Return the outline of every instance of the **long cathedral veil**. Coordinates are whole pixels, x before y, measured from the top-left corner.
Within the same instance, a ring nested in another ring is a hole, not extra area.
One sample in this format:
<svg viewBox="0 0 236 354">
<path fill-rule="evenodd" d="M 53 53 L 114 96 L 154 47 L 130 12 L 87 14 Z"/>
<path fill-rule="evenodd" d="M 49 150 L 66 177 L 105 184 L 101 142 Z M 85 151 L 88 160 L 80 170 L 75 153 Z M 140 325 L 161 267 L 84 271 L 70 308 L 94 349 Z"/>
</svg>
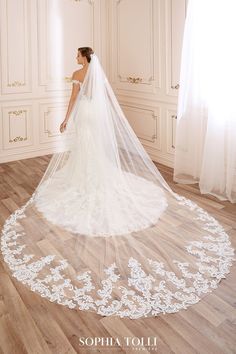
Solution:
<svg viewBox="0 0 236 354">
<path fill-rule="evenodd" d="M 1 248 L 5 261 L 11 270 L 14 277 L 42 296 L 68 307 L 95 312 L 104 316 L 116 315 L 122 317 L 136 318 L 176 312 L 198 302 L 204 295 L 217 287 L 222 278 L 228 273 L 234 259 L 234 250 L 231 245 L 228 235 L 221 224 L 196 203 L 172 191 L 145 150 L 129 124 L 117 100 L 96 54 L 92 54 L 92 58 L 71 113 L 66 133 L 62 134 L 57 151 L 52 157 L 45 173 L 30 200 L 7 219 L 3 228 L 1 240 Z"/>
</svg>

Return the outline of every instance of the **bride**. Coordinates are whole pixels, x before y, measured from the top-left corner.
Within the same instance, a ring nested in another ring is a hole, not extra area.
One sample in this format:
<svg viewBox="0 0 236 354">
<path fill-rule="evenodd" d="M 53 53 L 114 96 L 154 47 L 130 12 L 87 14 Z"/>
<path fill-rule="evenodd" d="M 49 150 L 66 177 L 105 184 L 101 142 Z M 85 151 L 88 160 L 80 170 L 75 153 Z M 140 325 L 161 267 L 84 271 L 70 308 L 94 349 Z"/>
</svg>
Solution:
<svg viewBox="0 0 236 354">
<path fill-rule="evenodd" d="M 90 47 L 78 48 L 78 63 L 84 67 L 72 75 L 73 88 L 66 116 L 60 127 L 61 135 L 58 149 L 51 159 L 46 171 L 30 200 L 7 219 L 2 230 L 1 249 L 5 260 L 15 277 L 40 295 L 63 305 L 81 310 L 93 311 L 104 316 L 116 315 L 121 317 L 138 318 L 176 312 L 196 303 L 207 293 L 215 289 L 223 277 L 228 273 L 234 259 L 234 252 L 226 232 L 220 223 L 194 202 L 172 191 L 145 150 L 129 124 L 117 100 L 101 65 L 98 57 Z"/>
<path fill-rule="evenodd" d="M 91 48 L 78 48 L 78 62 L 84 64 L 82 69 L 73 74 L 73 89 L 66 117 L 59 128 L 62 133 L 65 129 L 69 119 L 73 120 L 75 133 L 73 137 L 73 145 L 64 167 L 53 172 L 53 176 L 42 185 L 35 200 L 37 207 L 52 223 L 62 226 L 70 231 L 85 234 L 89 236 L 102 235 L 107 236 L 132 232 L 149 226 L 156 223 L 161 214 L 168 205 L 162 188 L 153 183 L 148 165 L 153 165 L 140 149 L 140 144 L 128 124 L 116 107 L 117 103 L 108 85 L 106 77 L 99 63 L 98 59 Z M 73 102 L 76 105 L 72 113 Z"/>
</svg>

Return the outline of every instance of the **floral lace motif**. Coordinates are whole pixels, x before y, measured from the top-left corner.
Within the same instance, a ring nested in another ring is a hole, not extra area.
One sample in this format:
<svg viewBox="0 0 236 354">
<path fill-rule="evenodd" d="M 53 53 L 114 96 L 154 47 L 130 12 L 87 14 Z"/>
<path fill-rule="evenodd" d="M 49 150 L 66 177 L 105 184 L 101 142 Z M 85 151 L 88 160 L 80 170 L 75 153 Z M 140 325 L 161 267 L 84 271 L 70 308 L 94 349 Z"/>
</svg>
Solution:
<svg viewBox="0 0 236 354">
<path fill-rule="evenodd" d="M 25 246 L 16 242 L 22 236 L 23 232 L 17 232 L 11 228 L 17 224 L 17 220 L 25 217 L 24 211 L 34 198 L 35 192 L 28 202 L 22 207 L 14 212 L 6 221 L 3 228 L 1 242 L 1 249 L 5 260 L 12 272 L 14 277 L 21 282 L 28 285 L 32 291 L 36 292 L 54 302 L 73 308 L 77 307 L 81 310 L 92 310 L 103 316 L 116 315 L 122 317 L 128 317 L 132 319 L 149 316 L 155 316 L 161 313 L 173 313 L 178 311 L 198 302 L 202 294 L 210 292 L 215 289 L 222 278 L 228 273 L 234 259 L 234 251 L 227 235 L 221 225 L 203 209 L 193 202 L 178 194 L 174 194 L 179 204 L 184 205 L 197 212 L 197 218 L 205 222 L 203 229 L 209 233 L 204 236 L 205 241 L 191 241 L 186 248 L 187 252 L 195 256 L 198 260 L 198 270 L 195 274 L 189 271 L 189 263 L 173 260 L 183 275 L 179 279 L 174 272 L 166 271 L 163 263 L 150 259 L 146 259 L 152 270 L 152 274 L 146 274 L 138 261 L 131 256 L 128 263 L 130 270 L 127 287 L 116 285 L 120 278 L 120 274 L 117 274 L 117 267 L 115 263 L 104 269 L 106 277 L 101 283 L 101 288 L 96 291 L 96 298 L 90 294 L 95 290 L 90 271 L 77 275 L 77 280 L 83 284 L 80 288 L 73 285 L 70 279 L 66 278 L 62 271 L 68 267 L 67 259 L 59 260 L 57 266 L 49 268 L 50 274 L 40 278 L 40 272 L 47 266 L 56 260 L 56 255 L 48 255 L 33 263 L 34 254 L 22 254 Z M 119 290 L 121 294 L 120 298 L 111 300 L 114 289 Z M 165 278 L 156 285 L 155 274 Z M 177 288 L 172 291 L 166 288 L 167 283 L 171 283 L 172 288 Z M 72 295 L 69 300 L 65 292 L 69 290 Z M 206 256 L 206 250 L 211 251 L 212 256 Z M 191 280 L 191 287 L 186 284 Z M 209 274 L 213 279 L 209 279 Z M 207 274 L 208 278 L 203 276 Z"/>
</svg>

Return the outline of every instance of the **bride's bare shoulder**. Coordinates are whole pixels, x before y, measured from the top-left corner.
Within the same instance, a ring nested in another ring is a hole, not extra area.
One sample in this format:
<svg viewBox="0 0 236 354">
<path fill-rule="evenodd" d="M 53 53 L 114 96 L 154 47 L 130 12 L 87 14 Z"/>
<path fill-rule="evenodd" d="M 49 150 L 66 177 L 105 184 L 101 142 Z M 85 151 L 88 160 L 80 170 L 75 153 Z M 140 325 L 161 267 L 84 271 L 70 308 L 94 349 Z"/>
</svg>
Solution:
<svg viewBox="0 0 236 354">
<path fill-rule="evenodd" d="M 80 69 L 78 70 L 73 72 L 72 76 L 72 80 L 81 81 L 82 81 L 83 77 L 82 73 L 82 69 Z"/>
</svg>

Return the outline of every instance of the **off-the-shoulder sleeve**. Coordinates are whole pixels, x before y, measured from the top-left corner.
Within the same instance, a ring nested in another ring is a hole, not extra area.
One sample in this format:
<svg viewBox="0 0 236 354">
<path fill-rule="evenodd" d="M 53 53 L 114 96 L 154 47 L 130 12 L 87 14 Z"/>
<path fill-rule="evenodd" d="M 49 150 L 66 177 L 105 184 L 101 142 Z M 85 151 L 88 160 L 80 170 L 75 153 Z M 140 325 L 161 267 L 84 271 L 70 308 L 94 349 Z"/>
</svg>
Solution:
<svg viewBox="0 0 236 354">
<path fill-rule="evenodd" d="M 81 82 L 78 80 L 72 79 L 74 80 L 71 80 L 72 83 L 79 84 Z"/>
</svg>

